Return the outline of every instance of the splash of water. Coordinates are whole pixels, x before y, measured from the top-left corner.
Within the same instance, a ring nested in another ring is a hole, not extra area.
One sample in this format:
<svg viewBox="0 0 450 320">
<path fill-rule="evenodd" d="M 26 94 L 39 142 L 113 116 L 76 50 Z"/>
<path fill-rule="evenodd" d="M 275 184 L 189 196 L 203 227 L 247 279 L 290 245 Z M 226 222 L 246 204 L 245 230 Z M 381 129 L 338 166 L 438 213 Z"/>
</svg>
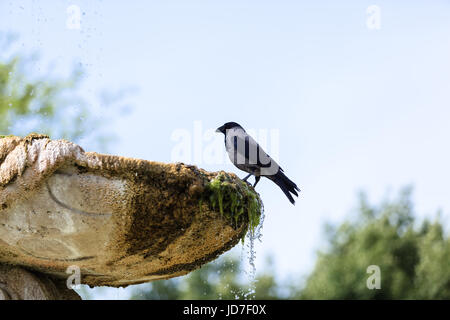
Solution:
<svg viewBox="0 0 450 320">
<path fill-rule="evenodd" d="M 246 243 L 248 262 L 250 269 L 249 271 L 244 271 L 248 278 L 249 287 L 247 291 L 243 295 L 244 299 L 249 300 L 255 299 L 256 289 L 256 267 L 255 263 L 256 259 L 255 240 L 262 242 L 262 229 L 264 221 L 265 216 L 264 209 L 262 202 L 261 203 L 261 212 L 260 221 L 259 225 L 255 228 L 253 232 L 248 232 L 246 236 Z"/>
</svg>

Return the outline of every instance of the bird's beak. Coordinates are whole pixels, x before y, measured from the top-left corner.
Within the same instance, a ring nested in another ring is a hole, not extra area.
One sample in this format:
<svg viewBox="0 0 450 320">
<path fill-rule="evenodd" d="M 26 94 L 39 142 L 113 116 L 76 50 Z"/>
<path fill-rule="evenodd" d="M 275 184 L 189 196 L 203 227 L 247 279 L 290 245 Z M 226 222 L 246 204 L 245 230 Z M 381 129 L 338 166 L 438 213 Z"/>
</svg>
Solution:
<svg viewBox="0 0 450 320">
<path fill-rule="evenodd" d="M 215 132 L 220 133 L 224 132 L 223 131 L 223 126 L 222 126 L 218 128 L 217 128 Z"/>
</svg>

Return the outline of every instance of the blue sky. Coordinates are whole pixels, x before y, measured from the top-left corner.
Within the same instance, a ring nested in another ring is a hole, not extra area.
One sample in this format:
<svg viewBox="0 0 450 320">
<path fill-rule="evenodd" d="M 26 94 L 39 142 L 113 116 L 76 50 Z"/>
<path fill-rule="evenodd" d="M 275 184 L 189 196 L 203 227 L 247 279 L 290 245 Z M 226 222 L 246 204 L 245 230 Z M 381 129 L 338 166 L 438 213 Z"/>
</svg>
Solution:
<svg viewBox="0 0 450 320">
<path fill-rule="evenodd" d="M 135 88 L 127 99 L 133 111 L 111 123 L 110 129 L 121 138 L 112 144 L 110 153 L 143 159 L 170 162 L 175 143 L 171 138 L 175 131 L 185 129 L 193 133 L 195 121 L 200 121 L 203 129 L 213 129 L 228 121 L 236 121 L 248 129 L 279 130 L 279 161 L 286 173 L 303 189 L 296 206 L 292 206 L 277 187 L 267 180 L 262 179 L 257 188 L 264 200 L 266 216 L 263 232 L 263 242 L 257 245 L 257 267 L 262 267 L 266 253 L 274 254 L 277 271 L 281 278 L 288 274 L 303 275 L 313 267 L 315 250 L 323 243 L 321 230 L 325 222 L 341 222 L 355 205 L 357 190 L 366 190 L 372 202 L 378 202 L 388 195 L 394 196 L 402 186 L 414 184 L 414 200 L 419 217 L 432 216 L 442 207 L 444 221 L 449 222 L 450 139 L 450 3 L 446 1 L 313 1 L 112 1 L 73 1 L 0 1 L 0 30 L 19 34 L 17 45 L 22 52 L 40 52 L 41 59 L 30 72 L 39 73 L 52 63 L 55 74 L 66 74 L 74 64 L 82 65 L 86 71 L 82 89 L 85 96 L 92 99 L 102 89 L 119 92 L 123 88 Z M 67 29 L 67 8 L 76 4 L 81 10 L 81 30 Z M 367 28 L 367 7 L 377 5 L 380 10 L 380 30 Z M 212 164 L 191 162 L 208 170 L 226 170 L 245 176 L 227 162 Z M 94 112 L 109 112 L 96 105 L 92 105 Z"/>
</svg>

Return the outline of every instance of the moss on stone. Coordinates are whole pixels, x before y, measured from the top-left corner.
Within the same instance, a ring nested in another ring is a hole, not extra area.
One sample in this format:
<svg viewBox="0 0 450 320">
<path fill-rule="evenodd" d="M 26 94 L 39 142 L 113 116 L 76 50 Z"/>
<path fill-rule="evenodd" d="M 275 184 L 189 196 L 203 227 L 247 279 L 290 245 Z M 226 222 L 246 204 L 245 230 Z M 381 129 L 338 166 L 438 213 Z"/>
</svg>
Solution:
<svg viewBox="0 0 450 320">
<path fill-rule="evenodd" d="M 226 172 L 221 172 L 205 187 L 206 191 L 203 198 L 201 199 L 200 206 L 205 202 L 207 202 L 213 211 L 218 209 L 221 214 L 232 221 L 236 227 L 245 221 L 248 223 L 247 231 L 244 235 L 243 239 L 249 231 L 253 236 L 256 229 L 260 222 L 262 207 L 262 201 L 252 187 L 245 182 L 241 180 L 232 179 Z"/>
</svg>

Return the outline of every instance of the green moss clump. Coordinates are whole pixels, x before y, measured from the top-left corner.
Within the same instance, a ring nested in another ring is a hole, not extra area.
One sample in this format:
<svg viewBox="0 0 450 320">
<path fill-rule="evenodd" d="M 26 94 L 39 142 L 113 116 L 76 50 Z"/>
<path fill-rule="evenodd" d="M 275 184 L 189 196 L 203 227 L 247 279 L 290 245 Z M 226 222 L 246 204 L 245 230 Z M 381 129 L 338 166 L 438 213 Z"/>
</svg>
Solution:
<svg viewBox="0 0 450 320">
<path fill-rule="evenodd" d="M 246 183 L 240 180 L 236 183 L 229 175 L 222 171 L 219 175 L 204 187 L 206 191 L 201 201 L 200 206 L 206 201 L 213 210 L 219 209 L 219 212 L 228 219 L 232 221 L 236 227 L 246 219 L 248 222 L 248 226 L 247 231 L 244 235 L 249 231 L 253 236 L 256 229 L 260 222 L 262 207 L 262 203 L 260 199 L 253 189 Z"/>
</svg>

